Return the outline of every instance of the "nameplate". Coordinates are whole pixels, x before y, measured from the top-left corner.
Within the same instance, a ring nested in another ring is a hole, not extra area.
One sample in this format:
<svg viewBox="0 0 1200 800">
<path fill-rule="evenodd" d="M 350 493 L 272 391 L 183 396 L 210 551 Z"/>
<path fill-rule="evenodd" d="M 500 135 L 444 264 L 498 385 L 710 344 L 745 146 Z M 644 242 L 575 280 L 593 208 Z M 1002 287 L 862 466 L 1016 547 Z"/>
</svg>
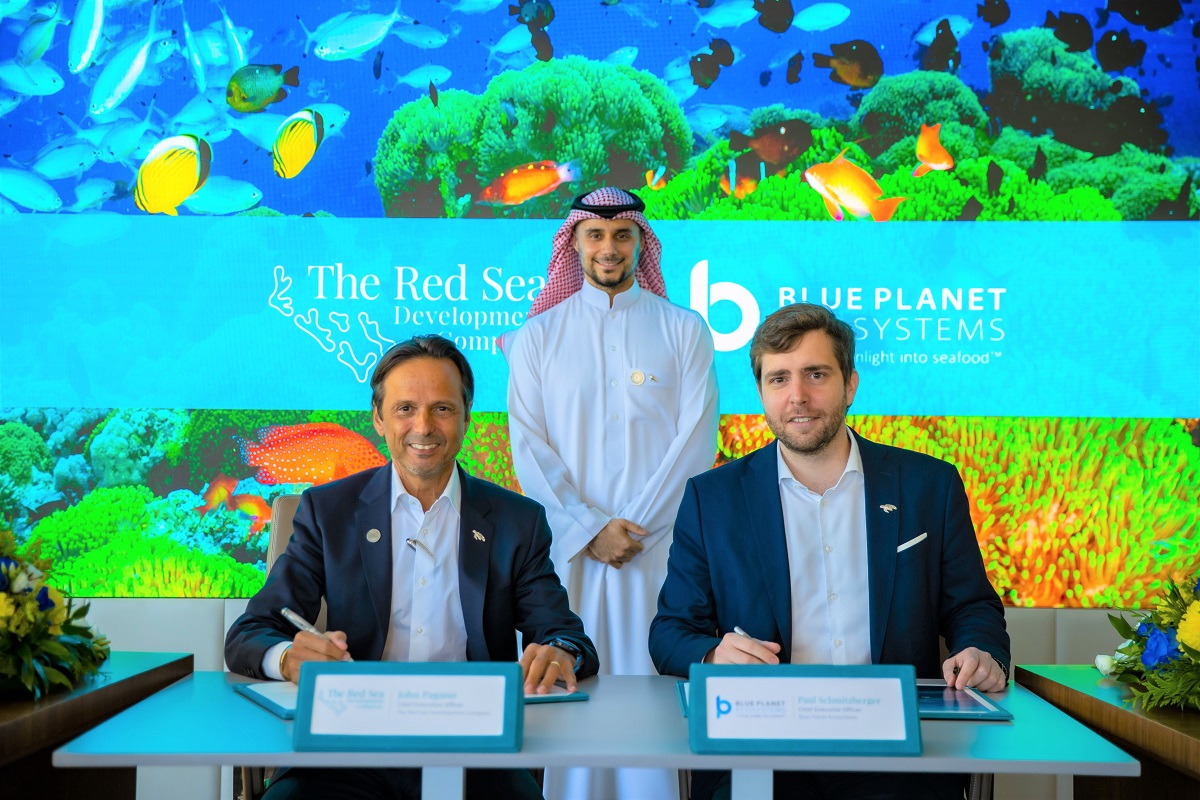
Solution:
<svg viewBox="0 0 1200 800">
<path fill-rule="evenodd" d="M 521 748 L 523 728 L 523 680 L 520 664 L 504 662 L 413 663 L 357 662 L 307 662 L 301 665 L 293 743 L 296 750 L 448 752 L 516 752 Z"/>
<path fill-rule="evenodd" d="M 693 664 L 690 671 L 688 724 L 691 749 L 697 753 L 822 755 L 920 755 L 922 747 L 917 709 L 915 670 L 911 665 L 760 665 L 756 666 Z"/>
</svg>

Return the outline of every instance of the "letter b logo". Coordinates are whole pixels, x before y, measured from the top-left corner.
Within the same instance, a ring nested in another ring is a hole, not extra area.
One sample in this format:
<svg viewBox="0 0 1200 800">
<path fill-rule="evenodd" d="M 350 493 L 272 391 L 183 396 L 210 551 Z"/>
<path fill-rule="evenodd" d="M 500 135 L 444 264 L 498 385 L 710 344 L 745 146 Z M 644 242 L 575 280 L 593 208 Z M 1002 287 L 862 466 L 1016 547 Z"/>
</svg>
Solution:
<svg viewBox="0 0 1200 800">
<path fill-rule="evenodd" d="M 729 701 L 721 699 L 718 694 L 716 697 L 715 695 L 716 711 L 716 718 L 719 719 L 720 717 L 731 713 L 731 704 Z"/>
<path fill-rule="evenodd" d="M 751 292 L 740 284 L 729 282 L 718 282 L 709 287 L 708 280 L 708 260 L 702 260 L 693 267 L 690 277 L 690 307 L 699 313 L 712 332 L 715 350 L 721 352 L 738 350 L 750 341 L 760 321 L 759 305 Z M 709 318 L 709 312 L 712 306 L 721 301 L 730 301 L 737 305 L 741 314 L 741 322 L 732 333 L 724 333 L 713 330 Z"/>
</svg>

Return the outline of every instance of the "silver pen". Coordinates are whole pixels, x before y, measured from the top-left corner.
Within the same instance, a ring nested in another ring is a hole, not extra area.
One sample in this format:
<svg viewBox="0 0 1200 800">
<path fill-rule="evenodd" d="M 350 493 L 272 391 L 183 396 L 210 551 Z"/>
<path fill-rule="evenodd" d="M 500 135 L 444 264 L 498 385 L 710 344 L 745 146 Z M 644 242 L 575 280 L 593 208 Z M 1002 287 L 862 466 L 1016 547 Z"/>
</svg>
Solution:
<svg viewBox="0 0 1200 800">
<path fill-rule="evenodd" d="M 418 547 L 425 552 L 432 558 L 436 560 L 436 558 L 430 548 L 423 542 L 413 538 L 408 538 L 405 540 L 407 545 L 415 551 Z"/>
<path fill-rule="evenodd" d="M 752 637 L 742 629 L 738 626 L 734 626 L 734 632 L 738 635 L 752 640 L 755 638 Z"/>
<path fill-rule="evenodd" d="M 280 611 L 281 615 L 295 627 L 300 630 L 305 631 L 328 641 L 331 641 L 327 635 L 319 630 L 310 623 L 287 607 L 283 607 Z M 348 660 L 353 661 L 347 650 Z"/>
</svg>

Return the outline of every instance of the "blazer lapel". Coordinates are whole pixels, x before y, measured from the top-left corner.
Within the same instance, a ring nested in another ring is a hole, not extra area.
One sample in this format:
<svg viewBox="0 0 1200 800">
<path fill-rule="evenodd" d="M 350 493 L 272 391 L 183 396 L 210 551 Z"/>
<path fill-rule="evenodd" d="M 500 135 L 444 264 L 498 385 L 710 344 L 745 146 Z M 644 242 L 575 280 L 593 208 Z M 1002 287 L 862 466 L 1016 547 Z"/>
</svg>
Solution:
<svg viewBox="0 0 1200 800">
<path fill-rule="evenodd" d="M 742 478 L 742 486 L 751 524 L 748 536 L 755 546 L 765 581 L 767 594 L 782 640 L 783 654 L 790 654 L 792 645 L 791 638 L 790 575 L 782 509 L 778 486 L 777 443 L 772 443 L 749 457 L 750 462 Z"/>
<path fill-rule="evenodd" d="M 393 557 L 390 508 L 392 463 L 388 462 L 386 466 L 379 469 L 363 489 L 355 517 L 354 534 L 357 540 L 362 572 L 367 584 L 381 633 L 379 652 L 383 649 L 390 626 Z M 369 531 L 377 531 L 379 536 L 373 543 L 368 537 Z"/>
<path fill-rule="evenodd" d="M 865 513 L 868 549 L 869 598 L 870 631 L 872 663 L 880 663 L 882 645 L 887 627 L 895 576 L 900 516 L 895 507 L 900 501 L 900 479 L 897 464 L 888 457 L 886 449 L 862 438 L 855 433 L 863 466 L 865 493 Z M 884 506 L 891 506 L 891 511 L 885 510 Z"/>
<path fill-rule="evenodd" d="M 461 521 L 459 545 L 459 581 L 460 597 L 467 636 L 467 657 L 469 661 L 490 660 L 483 626 L 485 597 L 494 527 L 487 517 L 491 506 L 478 490 L 478 481 L 458 467 L 461 485 Z"/>
</svg>

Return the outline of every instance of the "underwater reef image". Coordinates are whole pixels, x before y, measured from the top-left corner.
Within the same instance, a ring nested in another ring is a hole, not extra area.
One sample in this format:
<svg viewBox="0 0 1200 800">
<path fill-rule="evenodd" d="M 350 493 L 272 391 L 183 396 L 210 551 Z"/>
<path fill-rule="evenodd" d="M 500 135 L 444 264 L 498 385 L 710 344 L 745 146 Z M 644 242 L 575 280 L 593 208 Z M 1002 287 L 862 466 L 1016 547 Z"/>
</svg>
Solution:
<svg viewBox="0 0 1200 800">
<path fill-rule="evenodd" d="M 251 597 L 263 583 L 272 499 L 387 461 L 368 412 L 0 408 L 0 525 L 12 530 L 23 548 L 37 541 L 56 561 L 55 578 L 63 592 L 86 597 Z M 956 465 L 965 483 L 988 576 L 1008 606 L 1136 608 L 1156 594 L 1163 580 L 1194 574 L 1200 567 L 1200 535 L 1195 510 L 1200 502 L 1200 419 L 1125 419 L 853 416 L 847 422 L 866 437 L 942 458 Z M 474 412 L 458 462 L 469 472 L 517 491 L 505 412 Z M 773 440 L 762 415 L 722 415 L 716 464 L 743 456 Z"/>
<path fill-rule="evenodd" d="M 0 10 L 0 213 L 118 213 L 122 214 L 468 218 L 557 218 L 574 196 L 604 183 L 638 190 L 654 219 L 787 220 L 1194 220 L 1200 217 L 1200 81 L 1196 13 L 1190 4 L 1152 0 L 1101 3 L 793 2 L 757 3 L 750 0 L 605 0 L 601 2 L 466 0 L 386 0 L 255 3 L 236 0 L 4 0 Z"/>
</svg>

